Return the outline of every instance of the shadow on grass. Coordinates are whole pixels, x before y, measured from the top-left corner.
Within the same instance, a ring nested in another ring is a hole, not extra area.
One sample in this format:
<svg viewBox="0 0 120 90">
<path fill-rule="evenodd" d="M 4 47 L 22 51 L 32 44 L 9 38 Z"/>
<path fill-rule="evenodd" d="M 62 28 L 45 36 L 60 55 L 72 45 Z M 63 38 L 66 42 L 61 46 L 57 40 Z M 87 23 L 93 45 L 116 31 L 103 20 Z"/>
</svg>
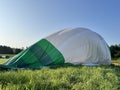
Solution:
<svg viewBox="0 0 120 90">
<path fill-rule="evenodd" d="M 61 68 L 73 67 L 77 68 L 80 67 L 97 67 L 110 68 L 119 68 L 120 70 L 120 66 L 117 66 L 113 64 L 109 65 L 101 65 L 89 66 L 84 65 L 80 64 L 79 65 L 75 65 L 68 63 L 64 63 L 66 64 L 58 65 L 49 66 L 50 69 L 54 69 Z"/>
<path fill-rule="evenodd" d="M 120 66 L 117 66 L 113 64 L 109 65 L 102 65 L 90 66 L 86 66 L 81 64 L 77 65 L 74 65 L 70 63 L 64 63 L 66 64 L 56 65 L 45 66 L 38 68 L 13 68 L 7 67 L 4 65 L 0 65 L 0 71 L 9 71 L 13 70 L 11 71 L 25 70 L 34 70 L 32 71 L 36 70 L 40 70 L 44 68 L 54 69 L 63 68 L 70 68 L 68 67 L 76 68 L 89 67 L 89 68 L 96 67 L 100 67 L 108 69 L 112 68 L 110 69 L 116 69 L 114 70 L 118 72 L 119 71 L 120 73 Z"/>
</svg>

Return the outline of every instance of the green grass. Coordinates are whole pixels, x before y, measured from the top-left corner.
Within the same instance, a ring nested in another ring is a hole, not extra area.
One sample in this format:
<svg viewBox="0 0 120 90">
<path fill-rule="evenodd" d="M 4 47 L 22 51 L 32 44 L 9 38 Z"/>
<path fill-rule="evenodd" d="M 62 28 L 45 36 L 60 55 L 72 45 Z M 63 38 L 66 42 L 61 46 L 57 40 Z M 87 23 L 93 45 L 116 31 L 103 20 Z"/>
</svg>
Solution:
<svg viewBox="0 0 120 90">
<path fill-rule="evenodd" d="M 94 66 L 92 67 L 79 65 L 77 66 L 70 66 L 64 65 L 61 67 L 44 68 L 40 70 L 25 70 L 7 71 L 0 71 L 0 90 L 120 90 L 120 67 L 112 65 L 106 66 Z M 2 63 L 7 60 L 0 59 L 0 60 Z"/>
<path fill-rule="evenodd" d="M 113 59 L 112 62 L 115 62 L 120 63 L 120 59 Z"/>
<path fill-rule="evenodd" d="M 7 61 L 9 59 L 0 59 L 0 64 L 1 64 Z"/>
<path fill-rule="evenodd" d="M 11 58 L 16 54 L 0 54 L 0 56 L 9 56 Z M 0 58 L 0 64 L 1 64 L 7 61 L 9 59 L 4 59 Z"/>
<path fill-rule="evenodd" d="M 62 66 L 64 67 L 52 68 L 46 68 L 39 70 L 24 70 L 12 71 L 8 71 L 0 72 L 0 88 L 4 90 L 119 90 L 120 88 L 120 68 L 115 66 L 98 66 L 94 67 L 80 66 Z"/>
</svg>

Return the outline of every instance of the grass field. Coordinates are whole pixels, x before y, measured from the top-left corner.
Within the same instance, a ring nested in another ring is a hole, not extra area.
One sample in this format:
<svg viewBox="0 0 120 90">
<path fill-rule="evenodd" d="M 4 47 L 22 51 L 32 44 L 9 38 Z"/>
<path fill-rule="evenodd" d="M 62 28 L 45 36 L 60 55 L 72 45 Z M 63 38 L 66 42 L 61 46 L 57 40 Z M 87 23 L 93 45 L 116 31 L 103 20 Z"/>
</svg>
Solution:
<svg viewBox="0 0 120 90">
<path fill-rule="evenodd" d="M 1 64 L 7 61 L 9 59 L 0 59 L 0 64 Z"/>
<path fill-rule="evenodd" d="M 97 66 L 91 67 L 79 65 L 77 66 L 65 66 L 65 65 L 61 67 L 48 68 L 44 68 L 40 70 L 26 70 L 8 71 L 0 71 L 0 89 L 3 90 L 120 90 L 120 67 L 112 65 L 106 66 Z M 2 58 L 1 63 L 2 63 L 7 60 L 3 59 Z"/>
</svg>

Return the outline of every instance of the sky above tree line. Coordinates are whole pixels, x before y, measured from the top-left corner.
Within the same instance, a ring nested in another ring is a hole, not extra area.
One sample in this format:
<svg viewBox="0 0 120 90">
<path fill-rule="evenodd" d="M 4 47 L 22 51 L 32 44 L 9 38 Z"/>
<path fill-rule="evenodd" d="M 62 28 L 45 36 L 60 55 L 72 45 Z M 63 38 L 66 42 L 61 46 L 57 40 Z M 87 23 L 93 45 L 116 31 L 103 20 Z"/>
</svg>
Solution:
<svg viewBox="0 0 120 90">
<path fill-rule="evenodd" d="M 108 44 L 108 45 L 119 44 L 120 44 L 120 38 L 119 40 L 120 34 L 120 6 L 120 0 L 0 0 L 0 45 L 5 45 L 13 47 L 17 47 L 19 48 L 29 46 L 36 42 L 37 41 L 53 33 L 62 29 L 67 28 L 83 27 L 88 28 L 100 34 L 105 40 Z"/>
</svg>

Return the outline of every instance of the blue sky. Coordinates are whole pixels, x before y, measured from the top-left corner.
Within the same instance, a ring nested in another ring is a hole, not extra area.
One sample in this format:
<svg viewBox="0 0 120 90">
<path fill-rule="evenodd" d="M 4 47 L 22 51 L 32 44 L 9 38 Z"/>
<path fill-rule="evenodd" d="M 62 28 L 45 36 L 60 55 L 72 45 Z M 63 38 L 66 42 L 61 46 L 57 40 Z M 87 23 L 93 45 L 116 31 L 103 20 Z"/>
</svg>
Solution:
<svg viewBox="0 0 120 90">
<path fill-rule="evenodd" d="M 52 33 L 65 28 L 76 27 L 85 27 L 90 29 L 100 34 L 106 41 L 109 45 L 116 44 L 120 44 L 120 38 L 119 40 L 120 34 L 120 0 L 0 0 L 0 45 L 5 45 L 13 47 L 20 47 L 18 48 L 29 46 L 42 38 L 46 37 L 47 36 Z"/>
</svg>

